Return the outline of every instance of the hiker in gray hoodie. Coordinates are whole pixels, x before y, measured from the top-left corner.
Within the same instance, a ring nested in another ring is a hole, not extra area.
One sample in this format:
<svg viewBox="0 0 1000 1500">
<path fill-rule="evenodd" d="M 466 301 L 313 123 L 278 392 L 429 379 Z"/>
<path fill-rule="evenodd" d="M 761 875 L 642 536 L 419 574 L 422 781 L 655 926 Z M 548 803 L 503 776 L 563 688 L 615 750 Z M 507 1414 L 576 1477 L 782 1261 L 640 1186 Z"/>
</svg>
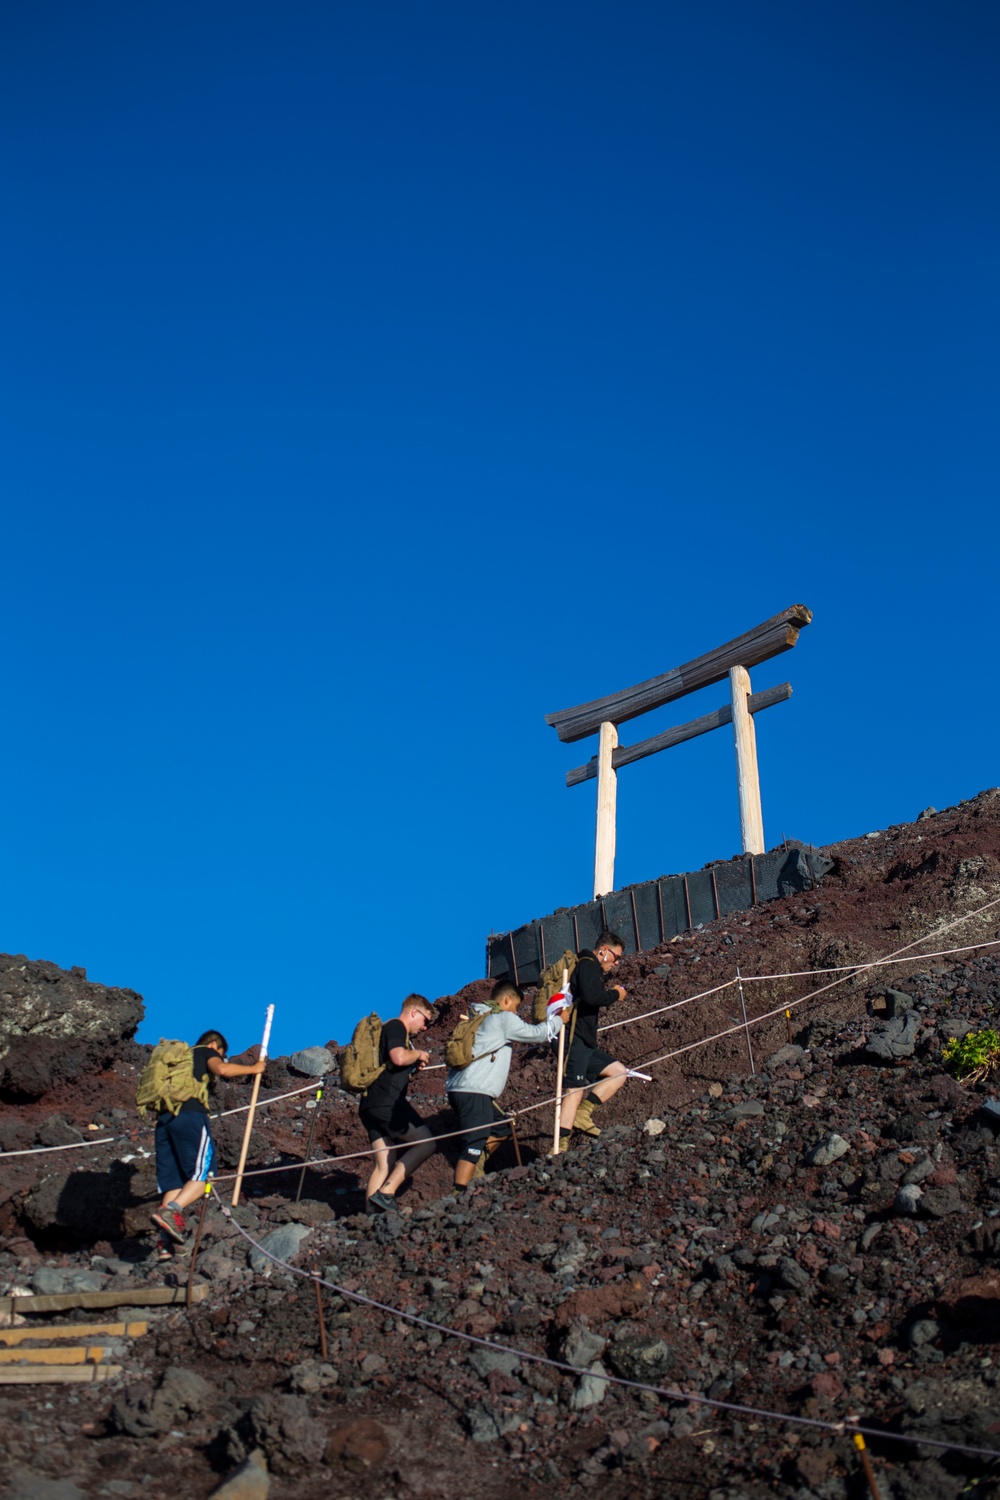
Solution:
<svg viewBox="0 0 1000 1500">
<path fill-rule="evenodd" d="M 511 1128 L 497 1102 L 508 1080 L 511 1057 L 510 1044 L 515 1041 L 540 1044 L 548 1040 L 547 1021 L 534 1024 L 524 1022 L 517 1013 L 524 996 L 520 987 L 506 979 L 493 986 L 489 1002 L 475 1002 L 470 1008 L 470 1016 L 486 1016 L 475 1033 L 473 1061 L 465 1067 L 449 1069 L 445 1086 L 461 1127 L 470 1132 L 464 1139 L 454 1176 L 455 1191 L 465 1192 L 473 1178 L 484 1175 L 487 1159 L 503 1140 L 510 1138 Z"/>
</svg>

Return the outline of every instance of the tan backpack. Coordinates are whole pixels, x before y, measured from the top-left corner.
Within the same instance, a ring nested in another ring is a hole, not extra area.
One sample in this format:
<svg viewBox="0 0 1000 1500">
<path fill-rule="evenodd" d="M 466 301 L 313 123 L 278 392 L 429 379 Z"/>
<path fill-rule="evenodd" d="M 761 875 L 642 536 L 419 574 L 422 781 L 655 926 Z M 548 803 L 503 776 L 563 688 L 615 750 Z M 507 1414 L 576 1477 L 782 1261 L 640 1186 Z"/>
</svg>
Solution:
<svg viewBox="0 0 1000 1500">
<path fill-rule="evenodd" d="M 455 1027 L 445 1047 L 445 1061 L 449 1067 L 459 1069 L 467 1067 L 477 1058 L 474 1049 L 475 1039 L 481 1025 L 491 1014 L 502 1014 L 501 1008 L 490 1003 L 490 1011 L 476 1015 L 463 1015 Z M 508 1044 L 505 1040 L 490 1052 L 479 1053 L 479 1057 L 492 1056 Z"/>
<path fill-rule="evenodd" d="M 350 1043 L 343 1049 L 340 1059 L 340 1085 L 347 1091 L 358 1094 L 364 1093 L 385 1070 L 385 1064 L 380 1061 L 380 1046 L 382 1030 L 382 1022 L 376 1013 L 372 1013 L 357 1024 Z"/>
<path fill-rule="evenodd" d="M 572 950 L 566 950 L 562 957 L 547 967 L 540 976 L 532 1007 L 532 1018 L 535 1023 L 540 1023 L 546 1019 L 547 1006 L 554 996 L 562 991 L 564 970 L 571 977 L 578 961 L 577 954 Z"/>
<path fill-rule="evenodd" d="M 154 1048 L 141 1074 L 137 1088 L 136 1103 L 139 1113 L 144 1116 L 147 1111 L 178 1113 L 182 1104 L 196 1098 L 208 1109 L 208 1080 L 196 1081 L 193 1071 L 193 1048 L 183 1041 L 162 1039 Z"/>
</svg>

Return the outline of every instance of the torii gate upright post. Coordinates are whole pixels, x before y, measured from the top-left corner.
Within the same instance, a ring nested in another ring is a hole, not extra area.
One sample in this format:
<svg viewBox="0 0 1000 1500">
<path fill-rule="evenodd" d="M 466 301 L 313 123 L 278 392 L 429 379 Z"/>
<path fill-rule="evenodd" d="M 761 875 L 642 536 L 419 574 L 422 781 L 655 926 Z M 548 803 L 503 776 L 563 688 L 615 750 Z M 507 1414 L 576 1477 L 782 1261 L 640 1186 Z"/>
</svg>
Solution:
<svg viewBox="0 0 1000 1500">
<path fill-rule="evenodd" d="M 618 693 L 545 716 L 563 742 L 572 742 L 598 732 L 598 755 L 567 773 L 567 787 L 595 777 L 598 782 L 594 877 L 594 898 L 606 895 L 614 889 L 617 772 L 620 767 L 727 724 L 733 723 L 743 853 L 765 853 L 755 733 L 752 715 L 789 698 L 792 690 L 788 682 L 752 695 L 748 669 L 795 646 L 800 630 L 812 621 L 812 612 L 804 605 L 793 605 L 740 637 L 684 665 Z M 631 746 L 619 746 L 619 724 L 728 677 L 731 703 L 713 712 Z"/>
<path fill-rule="evenodd" d="M 614 867 L 616 847 L 616 813 L 617 773 L 613 764 L 613 752 L 618 746 L 618 734 L 616 725 L 606 721 L 599 726 L 596 829 L 594 876 L 594 898 L 605 895 L 614 889 Z"/>
<path fill-rule="evenodd" d="M 752 715 L 748 706 L 750 697 L 750 678 L 745 666 L 734 666 L 729 672 L 732 717 L 734 734 L 741 832 L 744 853 L 763 854 L 765 849 L 755 730 Z"/>
</svg>

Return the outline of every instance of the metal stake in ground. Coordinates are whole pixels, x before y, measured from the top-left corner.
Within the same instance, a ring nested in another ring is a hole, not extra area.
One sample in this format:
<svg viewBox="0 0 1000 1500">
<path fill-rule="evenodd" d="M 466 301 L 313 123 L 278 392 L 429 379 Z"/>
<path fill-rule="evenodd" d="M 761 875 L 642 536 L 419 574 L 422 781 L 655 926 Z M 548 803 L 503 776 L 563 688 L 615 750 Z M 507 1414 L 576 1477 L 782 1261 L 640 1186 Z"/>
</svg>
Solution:
<svg viewBox="0 0 1000 1500">
<path fill-rule="evenodd" d="M 234 1208 L 238 1203 L 248 1150 L 251 1131 L 260 1087 L 261 1074 L 257 1074 L 254 1078 L 252 1094 L 231 1203 Z M 262 1042 L 258 1060 L 266 1060 L 270 1033 L 275 1006 L 272 1004 L 267 1007 Z"/>
<path fill-rule="evenodd" d="M 185 1307 L 190 1309 L 193 1292 L 194 1277 L 197 1258 L 202 1237 L 211 1188 L 211 1182 L 206 1182 L 204 1195 L 202 1201 L 191 1259 L 185 1297 Z"/>
<path fill-rule="evenodd" d="M 307 1165 L 311 1155 L 320 1101 L 322 1100 L 326 1078 L 322 1079 L 316 1092 L 314 1101 L 305 1107 L 312 1109 L 312 1116 L 303 1164 L 294 1201 L 298 1203 L 300 1199 Z"/>
<path fill-rule="evenodd" d="M 880 1494 L 863 1435 L 859 1432 L 853 1432 L 853 1441 L 861 1459 L 868 1485 L 874 1500 L 881 1500 Z"/>
<path fill-rule="evenodd" d="M 751 1075 L 755 1076 L 755 1067 L 750 1035 L 743 985 L 739 966 L 736 971 L 741 1008 L 746 1037 L 746 1041 Z"/>
<path fill-rule="evenodd" d="M 517 1131 L 516 1114 L 512 1113 L 510 1117 L 511 1130 L 517 1165 L 519 1167 L 523 1165 L 522 1160 Z"/>
<path fill-rule="evenodd" d="M 314 1282 L 316 1295 L 319 1329 L 321 1358 L 325 1364 L 328 1359 L 328 1351 L 326 1327 L 322 1300 L 321 1279 L 317 1270 Z"/>
</svg>

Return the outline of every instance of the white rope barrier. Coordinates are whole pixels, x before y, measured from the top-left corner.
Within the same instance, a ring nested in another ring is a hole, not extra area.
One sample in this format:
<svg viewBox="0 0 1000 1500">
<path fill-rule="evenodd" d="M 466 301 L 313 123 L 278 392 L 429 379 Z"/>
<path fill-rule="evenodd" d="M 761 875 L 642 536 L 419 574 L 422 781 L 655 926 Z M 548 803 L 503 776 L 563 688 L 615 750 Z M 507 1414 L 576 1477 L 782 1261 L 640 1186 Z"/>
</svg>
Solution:
<svg viewBox="0 0 1000 1500">
<path fill-rule="evenodd" d="M 826 1431 L 839 1436 L 852 1436 L 856 1433 L 878 1439 L 989 1458 L 1000 1458 L 1000 1451 L 864 1426 L 853 1411 L 845 1419 L 834 1422 L 758 1408 L 646 1383 L 607 1373 L 598 1378 L 620 1388 L 654 1393 L 664 1399 L 723 1412 Z M 294 1266 L 265 1249 L 236 1219 L 229 1207 L 220 1203 L 220 1210 L 247 1243 L 285 1272 L 324 1287 L 347 1300 L 451 1338 L 513 1356 L 520 1361 L 542 1365 L 579 1377 L 593 1377 L 593 1371 L 453 1328 L 412 1312 L 383 1303 L 360 1292 L 352 1291 L 313 1272 Z"/>
<path fill-rule="evenodd" d="M 999 897 L 980 907 L 926 933 L 885 957 L 855 964 L 773 974 L 741 976 L 744 984 L 782 981 L 840 973 L 842 977 L 748 1021 L 675 1049 L 643 1064 L 649 1067 L 722 1039 L 779 1016 L 866 971 L 906 963 L 923 963 L 933 959 L 1000 947 L 1000 938 L 919 954 L 908 954 L 909 950 L 991 910 L 1000 905 Z M 598 1027 L 599 1034 L 668 1013 L 724 991 L 738 983 L 735 978 L 718 985 L 645 1013 Z M 128 1134 L 55 1146 L 0 1152 L 0 1160 L 88 1147 L 95 1148 L 133 1139 Z M 258 1102 L 260 1108 L 314 1091 L 323 1080 L 317 1079 L 310 1083 Z M 375 1154 L 369 1151 L 339 1157 L 321 1158 L 305 1165 L 323 1165 Z M 287 1167 L 272 1167 L 245 1174 L 251 1176 L 301 1168 L 302 1161 Z M 221 1112 L 211 1118 L 224 1118 L 249 1111 L 249 1104 Z M 528 1106 L 516 1114 L 527 1113 L 555 1101 L 551 1100 Z M 445 1069 L 446 1064 L 432 1064 L 422 1071 L 428 1072 Z M 447 1139 L 466 1132 L 453 1132 L 433 1139 Z M 140 1127 L 139 1133 L 151 1133 L 156 1127 Z"/>
<path fill-rule="evenodd" d="M 131 1142 L 134 1135 L 150 1134 L 155 1131 L 155 1126 L 140 1125 L 131 1134 L 127 1133 L 121 1135 L 69 1143 L 48 1147 L 40 1147 L 0 1152 L 0 1160 L 12 1158 L 85 1147 L 94 1147 L 126 1141 Z M 258 1102 L 257 1108 L 261 1108 L 304 1093 L 313 1092 L 321 1083 L 322 1079 L 316 1079 L 311 1083 L 297 1089 L 276 1095 Z M 211 1119 L 219 1119 L 249 1111 L 250 1105 L 243 1105 L 211 1115 Z"/>
</svg>

